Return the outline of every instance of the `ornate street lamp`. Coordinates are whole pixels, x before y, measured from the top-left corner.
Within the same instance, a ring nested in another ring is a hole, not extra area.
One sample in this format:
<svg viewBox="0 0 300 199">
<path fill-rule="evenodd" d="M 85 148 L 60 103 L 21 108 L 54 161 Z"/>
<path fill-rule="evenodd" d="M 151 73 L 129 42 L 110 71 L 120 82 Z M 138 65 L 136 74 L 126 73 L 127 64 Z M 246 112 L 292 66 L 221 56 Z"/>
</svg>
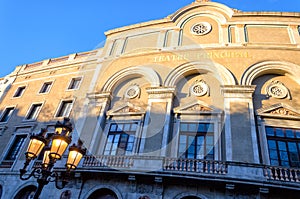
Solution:
<svg viewBox="0 0 300 199">
<path fill-rule="evenodd" d="M 66 165 L 66 172 L 63 176 L 59 176 L 57 172 L 52 170 L 56 161 L 61 159 L 63 154 L 71 142 L 72 125 L 69 118 L 64 118 L 63 124 L 58 121 L 55 126 L 55 133 L 50 140 L 45 138 L 46 130 L 42 129 L 38 135 L 31 135 L 30 140 L 26 154 L 26 160 L 22 169 L 20 169 L 20 179 L 27 180 L 33 176 L 33 177 L 37 178 L 38 186 L 33 199 L 38 199 L 44 186 L 51 182 L 55 181 L 56 188 L 60 189 L 64 188 L 68 181 L 69 180 L 70 172 L 75 169 L 86 152 L 86 149 L 82 147 L 83 143 L 79 139 L 77 145 L 73 144 L 69 149 L 69 153 Z M 44 155 L 42 165 L 43 166 L 34 168 L 28 176 L 25 175 L 27 171 L 26 169 L 31 161 L 37 158 L 44 147 Z M 61 186 L 59 186 L 59 181 L 62 180 Z M 45 146 L 50 143 L 51 141 L 51 146 Z"/>
</svg>

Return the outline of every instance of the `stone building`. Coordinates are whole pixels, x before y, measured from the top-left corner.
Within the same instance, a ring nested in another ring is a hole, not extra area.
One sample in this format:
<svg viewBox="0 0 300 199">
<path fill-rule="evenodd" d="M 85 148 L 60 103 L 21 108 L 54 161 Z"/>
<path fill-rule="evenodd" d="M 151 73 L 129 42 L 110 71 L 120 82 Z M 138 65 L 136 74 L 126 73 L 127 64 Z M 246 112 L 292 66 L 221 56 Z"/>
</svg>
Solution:
<svg viewBox="0 0 300 199">
<path fill-rule="evenodd" d="M 0 184 L 1 198 L 29 198 L 38 185 L 35 178 L 23 182 L 19 178 L 19 170 L 23 166 L 30 133 L 37 133 L 42 128 L 47 128 L 49 133 L 53 132 L 55 122 L 69 116 L 74 126 L 73 141 L 80 137 L 89 151 L 74 173 L 73 177 L 63 190 L 55 189 L 54 183 L 50 183 L 43 190 L 41 198 L 116 199 L 136 199 L 140 198 L 165 199 L 256 198 L 298 198 L 300 191 L 300 53 L 300 13 L 280 12 L 243 12 L 215 2 L 197 0 L 163 19 L 141 23 L 111 30 L 105 33 L 107 37 L 104 47 L 90 51 L 42 61 L 17 67 L 15 72 L 5 77 L 13 81 L 1 98 L 0 136 Z M 39 167 L 41 158 L 37 158 L 29 167 Z M 56 164 L 56 171 L 64 167 L 64 159 Z"/>
</svg>

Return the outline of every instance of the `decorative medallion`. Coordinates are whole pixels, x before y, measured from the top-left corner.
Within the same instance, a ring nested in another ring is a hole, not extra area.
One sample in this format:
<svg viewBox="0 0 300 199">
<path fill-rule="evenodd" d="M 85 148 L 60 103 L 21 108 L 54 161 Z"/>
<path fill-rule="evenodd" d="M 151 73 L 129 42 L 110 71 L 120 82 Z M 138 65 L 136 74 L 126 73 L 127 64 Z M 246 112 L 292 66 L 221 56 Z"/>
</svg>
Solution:
<svg viewBox="0 0 300 199">
<path fill-rule="evenodd" d="M 209 88 L 205 81 L 203 80 L 197 80 L 195 84 L 191 86 L 190 91 L 192 95 L 196 96 L 200 97 L 198 96 L 203 96 L 207 94 L 209 92 Z"/>
<path fill-rule="evenodd" d="M 131 99 L 138 97 L 140 94 L 140 89 L 137 85 L 133 85 L 129 87 L 125 92 L 125 97 Z"/>
<path fill-rule="evenodd" d="M 276 98 L 281 99 L 288 97 L 290 97 L 289 90 L 282 82 L 278 81 L 273 81 L 266 87 L 266 91 L 268 96 Z"/>
<path fill-rule="evenodd" d="M 199 22 L 201 23 L 194 24 L 191 28 L 191 33 L 197 35 L 204 35 L 209 33 L 212 29 L 211 23 L 210 25 L 208 22 Z"/>
</svg>

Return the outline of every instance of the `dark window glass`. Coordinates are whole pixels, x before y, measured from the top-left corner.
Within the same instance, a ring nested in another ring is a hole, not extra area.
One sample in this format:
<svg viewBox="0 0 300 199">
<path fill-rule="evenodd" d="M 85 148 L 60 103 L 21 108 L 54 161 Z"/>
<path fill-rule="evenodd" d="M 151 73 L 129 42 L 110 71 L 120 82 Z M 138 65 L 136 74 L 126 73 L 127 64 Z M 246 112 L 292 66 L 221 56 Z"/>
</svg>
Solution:
<svg viewBox="0 0 300 199">
<path fill-rule="evenodd" d="M 178 151 L 179 155 L 181 158 L 204 159 L 214 159 L 214 126 L 213 124 L 205 123 L 181 123 L 180 126 L 179 147 Z"/>
<path fill-rule="evenodd" d="M 137 123 L 125 123 L 121 124 L 113 123 L 110 126 L 110 131 L 109 131 L 105 147 L 104 154 L 105 155 L 128 155 L 132 154 L 135 140 L 135 135 L 137 127 Z"/>
<path fill-rule="evenodd" d="M 19 86 L 13 97 L 18 97 L 22 96 L 24 92 L 26 87 L 24 86 L 20 87 Z"/>
<path fill-rule="evenodd" d="M 269 153 L 270 161 L 271 165 L 278 166 L 296 167 L 300 167 L 300 147 L 299 130 L 295 129 L 280 128 L 266 127 L 266 132 L 267 136 Z"/>
<path fill-rule="evenodd" d="M 15 160 L 20 151 L 27 136 L 28 135 L 17 135 L 14 140 L 14 141 L 9 150 L 5 158 L 5 160 Z"/>
<path fill-rule="evenodd" d="M 0 120 L 0 122 L 7 122 L 12 114 L 14 110 L 14 107 L 8 107 L 10 108 L 6 108 Z"/>
<path fill-rule="evenodd" d="M 36 119 L 40 110 L 42 106 L 42 104 L 36 104 L 32 105 L 28 114 L 26 117 L 26 120 L 32 120 Z"/>
<path fill-rule="evenodd" d="M 53 82 L 47 82 L 45 83 L 44 83 L 39 93 L 48 93 L 50 90 L 52 83 Z"/>
<path fill-rule="evenodd" d="M 81 81 L 81 77 L 77 78 L 74 78 L 72 79 L 68 88 L 69 89 L 78 89 Z"/>
<path fill-rule="evenodd" d="M 71 111 L 73 102 L 72 100 L 67 100 L 69 101 L 63 101 L 60 106 L 58 111 L 56 117 L 68 117 Z"/>
</svg>

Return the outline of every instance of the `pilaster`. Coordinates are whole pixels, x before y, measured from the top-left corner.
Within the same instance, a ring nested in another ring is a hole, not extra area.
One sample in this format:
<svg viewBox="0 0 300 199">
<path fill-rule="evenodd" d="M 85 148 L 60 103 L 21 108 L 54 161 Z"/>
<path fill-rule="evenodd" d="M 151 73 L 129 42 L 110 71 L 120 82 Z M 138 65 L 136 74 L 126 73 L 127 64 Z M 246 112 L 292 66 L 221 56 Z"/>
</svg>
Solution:
<svg viewBox="0 0 300 199">
<path fill-rule="evenodd" d="M 168 137 L 170 129 L 171 115 L 172 106 L 174 93 L 176 88 L 170 87 L 151 87 L 147 88 L 148 98 L 148 106 L 145 117 L 144 128 L 142 132 L 142 138 L 140 146 L 140 153 L 145 155 L 162 156 L 166 156 L 168 143 Z"/>
<path fill-rule="evenodd" d="M 253 103 L 252 96 L 256 86 L 243 86 L 232 85 L 228 86 L 222 86 L 222 94 L 224 95 L 225 113 L 225 131 L 226 161 L 234 161 L 254 163 L 259 163 L 258 145 L 257 138 L 255 123 Z"/>
<path fill-rule="evenodd" d="M 89 132 L 93 132 L 92 136 L 87 136 L 90 134 L 88 133 L 82 133 L 81 137 L 84 138 L 86 146 L 89 150 L 90 152 L 95 153 L 97 152 L 99 146 L 100 140 L 105 124 L 106 117 L 105 114 L 108 109 L 111 99 L 111 94 L 109 93 L 89 93 L 88 92 L 87 97 L 89 99 L 89 103 L 87 109 L 89 114 L 88 115 L 84 124 L 84 126 L 83 130 Z"/>
</svg>

